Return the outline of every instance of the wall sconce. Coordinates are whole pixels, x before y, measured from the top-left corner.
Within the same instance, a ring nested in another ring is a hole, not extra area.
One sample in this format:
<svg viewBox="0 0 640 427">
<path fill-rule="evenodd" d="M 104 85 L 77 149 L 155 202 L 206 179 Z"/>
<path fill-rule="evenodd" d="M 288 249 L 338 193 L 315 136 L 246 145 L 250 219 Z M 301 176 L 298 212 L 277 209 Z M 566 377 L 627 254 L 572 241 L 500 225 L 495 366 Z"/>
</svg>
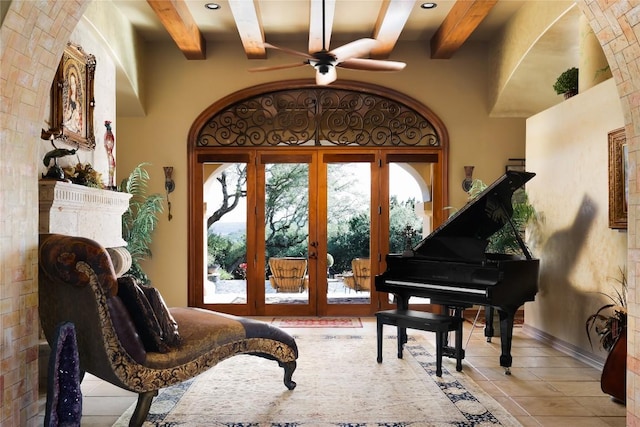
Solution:
<svg viewBox="0 0 640 427">
<path fill-rule="evenodd" d="M 165 188 L 167 197 L 168 213 L 168 218 L 169 222 L 172 218 L 171 209 L 171 203 L 169 198 L 169 194 L 174 191 L 175 187 L 175 183 L 172 176 L 173 172 L 173 167 L 167 166 L 163 167 L 165 176 Z"/>
<path fill-rule="evenodd" d="M 468 192 L 471 188 L 473 183 L 473 179 L 472 175 L 473 175 L 474 166 L 464 166 L 465 176 L 465 177 L 462 182 L 462 187 L 465 192 Z"/>
</svg>

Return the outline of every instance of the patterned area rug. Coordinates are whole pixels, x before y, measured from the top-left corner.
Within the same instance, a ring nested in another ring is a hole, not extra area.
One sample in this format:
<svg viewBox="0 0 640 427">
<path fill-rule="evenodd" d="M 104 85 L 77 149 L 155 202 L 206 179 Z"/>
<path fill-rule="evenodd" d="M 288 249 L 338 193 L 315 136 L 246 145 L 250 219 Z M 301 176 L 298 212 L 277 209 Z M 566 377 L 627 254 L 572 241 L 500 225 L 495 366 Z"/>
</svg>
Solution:
<svg viewBox="0 0 640 427">
<path fill-rule="evenodd" d="M 196 378 L 183 384 L 162 390 L 154 400 L 145 427 L 196 426 L 231 427 L 294 427 L 366 427 L 455 427 L 518 426 L 521 425 L 492 398 L 481 390 L 464 372 L 455 372 L 455 360 L 444 358 L 443 363 L 443 377 L 435 377 L 434 351 L 426 341 L 410 340 L 406 346 L 403 360 L 396 357 L 395 336 L 386 336 L 384 342 L 383 363 L 377 364 L 375 335 L 314 335 L 309 333 L 296 337 L 300 352 L 297 369 L 293 378 L 298 384 L 295 390 L 288 391 L 283 384 L 283 371 L 272 361 L 254 356 L 244 355 L 236 356 L 224 361 Z M 133 405 L 114 426 L 121 427 L 126 426 L 133 410 Z"/>
<path fill-rule="evenodd" d="M 295 318 L 275 318 L 271 321 L 273 325 L 283 328 L 362 328 L 362 323 L 360 318 L 355 317 L 351 318 L 347 317 L 339 317 L 335 318 L 329 317 L 299 317 Z"/>
</svg>

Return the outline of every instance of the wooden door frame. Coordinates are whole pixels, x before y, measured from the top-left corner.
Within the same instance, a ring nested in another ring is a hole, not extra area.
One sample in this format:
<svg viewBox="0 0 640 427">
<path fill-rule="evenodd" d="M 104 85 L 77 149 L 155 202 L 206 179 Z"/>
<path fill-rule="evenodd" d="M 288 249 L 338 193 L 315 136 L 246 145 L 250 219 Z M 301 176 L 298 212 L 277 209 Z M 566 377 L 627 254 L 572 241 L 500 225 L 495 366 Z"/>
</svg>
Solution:
<svg viewBox="0 0 640 427">
<path fill-rule="evenodd" d="M 432 155 L 436 159 L 432 187 L 433 213 L 434 227 L 444 221 L 444 208 L 448 203 L 448 133 L 442 121 L 428 107 L 408 96 L 383 87 L 367 83 L 344 80 L 334 83 L 328 88 L 316 86 L 312 80 L 305 79 L 269 83 L 252 87 L 239 91 L 221 99 L 204 110 L 193 123 L 188 136 L 188 208 L 188 306 L 210 308 L 239 315 L 264 315 L 248 305 L 217 304 L 213 305 L 204 305 L 204 259 L 202 252 L 204 246 L 203 219 L 204 212 L 203 201 L 203 163 L 219 154 L 237 155 L 239 159 L 247 159 L 247 148 L 255 149 L 259 146 L 242 147 L 225 145 L 223 141 L 214 141 L 203 144 L 200 135 L 210 119 L 234 104 L 260 95 L 291 90 L 341 90 L 371 96 L 386 98 L 404 106 L 429 123 L 435 131 L 438 143 L 435 147 L 430 145 L 414 146 L 380 146 L 375 148 L 388 153 L 416 153 Z M 382 252 L 384 248 L 376 247 L 376 262 L 373 262 L 374 254 L 372 246 L 372 276 L 384 272 L 386 267 Z M 375 231 L 379 233 L 389 229 L 388 213 L 387 217 L 381 216 Z M 260 146 L 261 150 L 281 150 L 288 146 Z M 357 148 L 352 146 L 335 146 L 331 149 L 338 151 Z M 295 149 L 320 150 L 318 146 L 312 147 L 299 146 Z M 376 310 L 372 303 L 370 313 L 353 313 L 356 314 L 371 314 Z M 372 150 L 373 146 L 361 145 L 363 150 Z M 291 313 L 296 316 L 294 308 Z M 386 193 L 388 198 L 388 187 Z"/>
</svg>

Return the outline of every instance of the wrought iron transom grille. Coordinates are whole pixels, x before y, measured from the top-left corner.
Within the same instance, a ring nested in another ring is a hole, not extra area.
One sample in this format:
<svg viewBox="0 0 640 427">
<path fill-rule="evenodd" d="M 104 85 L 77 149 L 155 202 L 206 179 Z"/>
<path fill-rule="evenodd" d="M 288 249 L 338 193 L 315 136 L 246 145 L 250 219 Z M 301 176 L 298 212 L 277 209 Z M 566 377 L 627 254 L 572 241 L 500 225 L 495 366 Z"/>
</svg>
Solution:
<svg viewBox="0 0 640 427">
<path fill-rule="evenodd" d="M 356 91 L 326 88 L 303 88 L 270 92 L 236 102 L 223 109 L 210 118 L 200 130 L 196 142 L 198 147 L 215 146 L 254 147 L 259 146 L 373 146 L 415 147 L 419 146 L 440 147 L 440 139 L 432 123 L 413 109 L 397 101 L 378 95 Z"/>
</svg>

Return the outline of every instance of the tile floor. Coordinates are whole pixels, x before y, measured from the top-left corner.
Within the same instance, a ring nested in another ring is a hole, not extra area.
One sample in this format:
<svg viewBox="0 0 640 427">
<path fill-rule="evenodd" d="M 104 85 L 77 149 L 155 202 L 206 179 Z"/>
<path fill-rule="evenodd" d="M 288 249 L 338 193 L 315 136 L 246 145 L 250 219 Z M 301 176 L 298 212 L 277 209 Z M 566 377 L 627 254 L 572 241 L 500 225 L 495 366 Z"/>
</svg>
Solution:
<svg viewBox="0 0 640 427">
<path fill-rule="evenodd" d="M 503 369 L 499 367 L 500 339 L 495 337 L 490 344 L 486 342 L 482 328 L 476 327 L 471 333 L 471 324 L 465 323 L 464 343 L 467 355 L 463 363 L 463 370 L 525 426 L 579 426 L 583 427 L 610 426 L 626 426 L 625 407 L 615 402 L 601 392 L 599 380 L 600 371 L 587 365 L 528 336 L 518 326 L 514 330 L 512 375 L 506 376 Z M 111 426 L 126 409 L 136 401 L 136 395 L 113 386 L 89 375 L 82 383 L 83 403 L 82 426 L 101 427 Z M 364 327 L 375 335 L 375 318 L 362 318 Z M 39 424 L 43 422 L 46 396 L 41 394 L 41 412 Z M 423 334 L 429 339 L 433 339 L 433 334 L 419 331 L 410 331 L 416 334 Z M 352 333 L 362 333 L 360 329 L 352 329 Z M 343 329 L 340 333 L 350 333 Z"/>
</svg>

